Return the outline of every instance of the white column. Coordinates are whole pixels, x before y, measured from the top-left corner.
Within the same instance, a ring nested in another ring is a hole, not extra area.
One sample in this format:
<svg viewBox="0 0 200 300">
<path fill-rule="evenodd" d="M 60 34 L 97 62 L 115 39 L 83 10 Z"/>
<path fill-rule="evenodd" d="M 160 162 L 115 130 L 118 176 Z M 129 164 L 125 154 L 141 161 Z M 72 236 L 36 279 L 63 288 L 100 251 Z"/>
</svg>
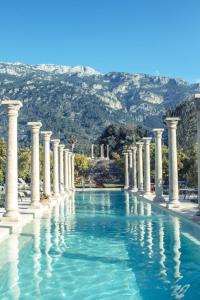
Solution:
<svg viewBox="0 0 200 300">
<path fill-rule="evenodd" d="M 195 94 L 193 98 L 193 99 L 195 103 L 197 115 L 197 137 L 198 153 L 197 159 L 198 163 L 198 205 L 199 211 L 198 209 L 197 215 L 199 215 L 200 217 L 200 94 Z"/>
<path fill-rule="evenodd" d="M 68 167 L 69 169 L 68 162 L 68 155 L 69 149 L 64 149 L 64 188 L 66 192 L 69 190 L 69 183 L 68 178 L 69 180 L 68 171 Z"/>
<path fill-rule="evenodd" d="M 109 161 L 109 145 L 106 146 L 106 152 L 107 158 Z"/>
<path fill-rule="evenodd" d="M 129 175 L 129 187 L 131 190 L 132 186 L 132 169 L 133 163 L 132 150 L 128 150 L 127 153 L 128 151 L 128 161 Z"/>
<path fill-rule="evenodd" d="M 161 202 L 165 202 L 165 200 L 163 196 L 163 182 L 162 157 L 162 136 L 164 129 L 160 128 L 154 128 L 153 131 L 155 138 L 155 195 L 154 201 Z"/>
<path fill-rule="evenodd" d="M 150 137 L 145 137 L 143 138 L 144 146 L 144 195 L 147 196 L 151 196 L 151 183 L 150 166 L 150 143 L 152 138 Z"/>
<path fill-rule="evenodd" d="M 22 105 L 21 101 L 13 100 L 5 100 L 1 103 L 6 107 L 8 119 L 7 132 L 7 148 L 6 171 L 6 184 L 5 207 L 6 212 L 2 216 L 7 217 L 11 220 L 16 221 L 20 220 L 20 215 L 18 209 L 18 168 L 17 145 L 17 122 L 18 112 Z"/>
<path fill-rule="evenodd" d="M 50 140 L 52 133 L 51 131 L 42 131 L 41 134 L 43 135 L 44 151 L 44 168 L 43 173 L 43 185 L 44 193 L 49 196 L 51 195 L 51 187 L 50 170 Z"/>
<path fill-rule="evenodd" d="M 104 144 L 101 144 L 100 147 L 100 158 L 103 159 L 104 159 Z"/>
<path fill-rule="evenodd" d="M 168 129 L 168 136 L 169 166 L 169 204 L 173 206 L 178 206 L 180 202 L 179 203 L 179 198 L 178 177 L 177 156 L 177 148 L 176 131 L 178 122 L 180 119 L 176 117 L 170 117 L 165 119 Z"/>
<path fill-rule="evenodd" d="M 74 175 L 75 177 L 74 170 L 74 164 L 75 154 L 72 153 L 71 158 L 71 184 L 73 192 L 75 189 L 75 178 Z"/>
<path fill-rule="evenodd" d="M 124 189 L 128 189 L 129 187 L 129 175 L 128 160 L 128 152 L 125 152 L 123 153 L 125 158 L 124 166 L 125 170 L 124 168 L 125 176 L 125 182 Z"/>
<path fill-rule="evenodd" d="M 68 155 L 68 174 L 69 186 L 69 190 L 72 190 L 72 179 L 71 174 L 72 176 L 71 171 L 71 166 L 72 168 L 71 163 L 71 158 L 72 152 L 69 152 Z"/>
<path fill-rule="evenodd" d="M 31 164 L 31 206 L 35 208 L 40 208 L 41 204 L 40 203 L 40 167 L 39 148 L 39 135 L 42 124 L 41 122 L 28 122 L 27 125 L 31 128 L 32 136 L 32 149 Z"/>
<path fill-rule="evenodd" d="M 59 189 L 60 193 L 64 193 L 64 167 L 63 163 L 64 161 L 63 157 L 63 153 L 65 145 L 64 144 L 60 144 L 59 147 Z"/>
<path fill-rule="evenodd" d="M 144 189 L 143 186 L 143 142 L 138 142 L 136 143 L 137 147 L 138 161 L 138 193 L 141 194 L 142 194 Z"/>
<path fill-rule="evenodd" d="M 94 159 L 94 144 L 91 144 L 91 159 Z"/>
<path fill-rule="evenodd" d="M 58 155 L 58 146 L 60 142 L 60 140 L 58 139 L 55 139 L 51 140 L 51 141 L 53 145 L 53 190 L 54 196 L 58 196 L 59 194 L 59 172 Z"/>
<path fill-rule="evenodd" d="M 131 183 L 132 187 L 132 191 L 135 192 L 137 192 L 138 188 L 137 190 L 137 164 L 136 157 L 137 151 L 137 147 L 132 147 L 132 185 Z"/>
</svg>

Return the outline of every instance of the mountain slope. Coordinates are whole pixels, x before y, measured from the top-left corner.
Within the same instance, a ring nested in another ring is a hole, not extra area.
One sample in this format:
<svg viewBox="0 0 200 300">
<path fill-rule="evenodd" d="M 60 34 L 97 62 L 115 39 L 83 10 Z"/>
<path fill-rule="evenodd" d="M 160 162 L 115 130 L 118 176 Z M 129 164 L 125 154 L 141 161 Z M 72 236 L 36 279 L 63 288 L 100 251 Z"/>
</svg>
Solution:
<svg viewBox="0 0 200 300">
<path fill-rule="evenodd" d="M 76 136 L 82 148 L 87 148 L 89 145 L 88 141 L 93 141 L 99 136 L 104 128 L 112 123 L 142 123 L 149 129 L 162 124 L 162 117 L 169 108 L 174 108 L 180 103 L 194 93 L 200 91 L 200 84 L 189 84 L 182 80 L 164 77 L 141 74 L 132 74 L 117 72 L 102 74 L 89 67 L 71 67 L 55 65 L 27 65 L 18 63 L 14 64 L 10 63 L 0 63 L 0 99 L 21 99 L 24 105 L 20 112 L 19 122 L 20 130 L 20 134 L 19 138 L 21 142 L 27 143 L 27 131 L 26 122 L 33 120 L 41 120 L 43 124 L 43 130 L 47 129 L 51 130 L 64 141 L 72 134 Z M 0 135 L 5 135 L 5 114 L 0 109 Z"/>
</svg>

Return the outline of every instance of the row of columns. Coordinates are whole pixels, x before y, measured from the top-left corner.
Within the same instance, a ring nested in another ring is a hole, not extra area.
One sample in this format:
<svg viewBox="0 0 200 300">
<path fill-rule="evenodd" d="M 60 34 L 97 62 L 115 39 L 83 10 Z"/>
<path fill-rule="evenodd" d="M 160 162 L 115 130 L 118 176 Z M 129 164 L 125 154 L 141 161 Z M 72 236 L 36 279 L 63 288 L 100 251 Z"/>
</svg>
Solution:
<svg viewBox="0 0 200 300">
<path fill-rule="evenodd" d="M 137 192 L 146 196 L 151 196 L 151 188 L 150 149 L 151 137 L 144 137 L 141 141 L 137 142 L 136 145 L 129 150 L 124 152 L 125 158 L 125 189 L 131 189 L 133 192 Z M 177 148 L 176 131 L 179 118 L 174 117 L 170 117 L 165 119 L 167 125 L 168 131 L 168 140 L 169 162 L 169 203 L 175 205 L 179 205 L 178 175 L 177 158 Z M 153 130 L 155 141 L 155 196 L 154 200 L 160 202 L 164 202 L 163 191 L 163 185 L 162 162 L 162 134 L 164 130 L 163 128 L 157 128 Z M 144 162 L 143 159 L 143 147 L 144 149 Z"/>
<path fill-rule="evenodd" d="M 51 140 L 52 131 L 42 131 L 41 134 L 43 136 L 44 150 L 44 163 L 43 186 L 43 192 L 49 196 L 57 196 L 66 192 L 74 191 L 75 187 L 74 182 L 74 154 L 65 149 L 65 145 L 59 144 L 60 140 L 57 139 Z M 22 105 L 21 101 L 15 100 L 4 100 L 1 104 L 6 107 L 8 119 L 8 126 L 7 130 L 8 134 L 7 139 L 7 155 L 6 178 L 5 212 L 4 217 L 12 221 L 18 221 L 21 217 L 18 208 L 18 167 L 17 144 L 17 122 L 18 112 Z M 27 124 L 31 130 L 32 137 L 31 158 L 31 204 L 32 208 L 40 208 L 40 176 L 39 139 L 40 129 L 42 126 L 42 122 L 28 122 Z M 51 191 L 50 160 L 50 141 L 53 145 L 53 192 Z"/>
<path fill-rule="evenodd" d="M 100 158 L 103 159 L 109 159 L 109 145 L 106 145 L 106 156 L 105 155 L 105 145 L 103 144 L 101 144 L 100 147 Z M 95 158 L 94 151 L 94 144 L 91 144 L 91 159 L 94 159 Z"/>
</svg>

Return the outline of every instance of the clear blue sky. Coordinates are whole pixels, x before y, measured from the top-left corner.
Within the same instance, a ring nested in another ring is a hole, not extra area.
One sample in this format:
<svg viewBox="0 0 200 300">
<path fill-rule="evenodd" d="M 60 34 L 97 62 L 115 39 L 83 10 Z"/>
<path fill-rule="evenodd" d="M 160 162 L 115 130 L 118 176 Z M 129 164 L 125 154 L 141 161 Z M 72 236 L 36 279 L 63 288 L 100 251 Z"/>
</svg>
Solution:
<svg viewBox="0 0 200 300">
<path fill-rule="evenodd" d="M 88 65 L 104 73 L 111 71 L 122 71 L 134 73 L 142 73 L 157 74 L 175 77 L 183 78 L 193 82 L 200 81 L 200 0 L 0 0 L 0 61 L 20 62 L 33 64 L 44 63 L 71 65 Z"/>
</svg>

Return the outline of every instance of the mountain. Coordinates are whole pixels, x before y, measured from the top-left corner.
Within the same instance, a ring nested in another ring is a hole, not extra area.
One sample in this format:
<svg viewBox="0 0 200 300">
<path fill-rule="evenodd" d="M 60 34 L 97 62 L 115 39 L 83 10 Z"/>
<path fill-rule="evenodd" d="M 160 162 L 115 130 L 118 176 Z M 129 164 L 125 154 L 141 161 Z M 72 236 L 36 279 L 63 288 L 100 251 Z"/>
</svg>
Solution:
<svg viewBox="0 0 200 300">
<path fill-rule="evenodd" d="M 32 65 L 17 63 L 0 63 L 0 99 L 20 99 L 23 103 L 23 107 L 20 111 L 19 122 L 19 139 L 21 143 L 26 144 L 30 138 L 30 132 L 27 131 L 26 123 L 29 121 L 41 120 L 43 124 L 43 130 L 51 130 L 65 142 L 72 133 L 78 140 L 78 147 L 86 148 L 89 147 L 90 142 L 95 140 L 109 124 L 114 123 L 130 124 L 137 123 L 141 123 L 148 129 L 162 125 L 162 116 L 170 109 L 174 109 L 178 105 L 190 97 L 194 93 L 200 91 L 200 84 L 190 84 L 184 80 L 158 76 L 154 76 L 143 74 L 132 74 L 120 72 L 112 72 L 103 74 L 89 67 L 81 67 L 83 66 L 72 67 L 57 65 Z M 0 113 L 0 135 L 5 136 L 5 114 L 1 108 Z"/>
</svg>

